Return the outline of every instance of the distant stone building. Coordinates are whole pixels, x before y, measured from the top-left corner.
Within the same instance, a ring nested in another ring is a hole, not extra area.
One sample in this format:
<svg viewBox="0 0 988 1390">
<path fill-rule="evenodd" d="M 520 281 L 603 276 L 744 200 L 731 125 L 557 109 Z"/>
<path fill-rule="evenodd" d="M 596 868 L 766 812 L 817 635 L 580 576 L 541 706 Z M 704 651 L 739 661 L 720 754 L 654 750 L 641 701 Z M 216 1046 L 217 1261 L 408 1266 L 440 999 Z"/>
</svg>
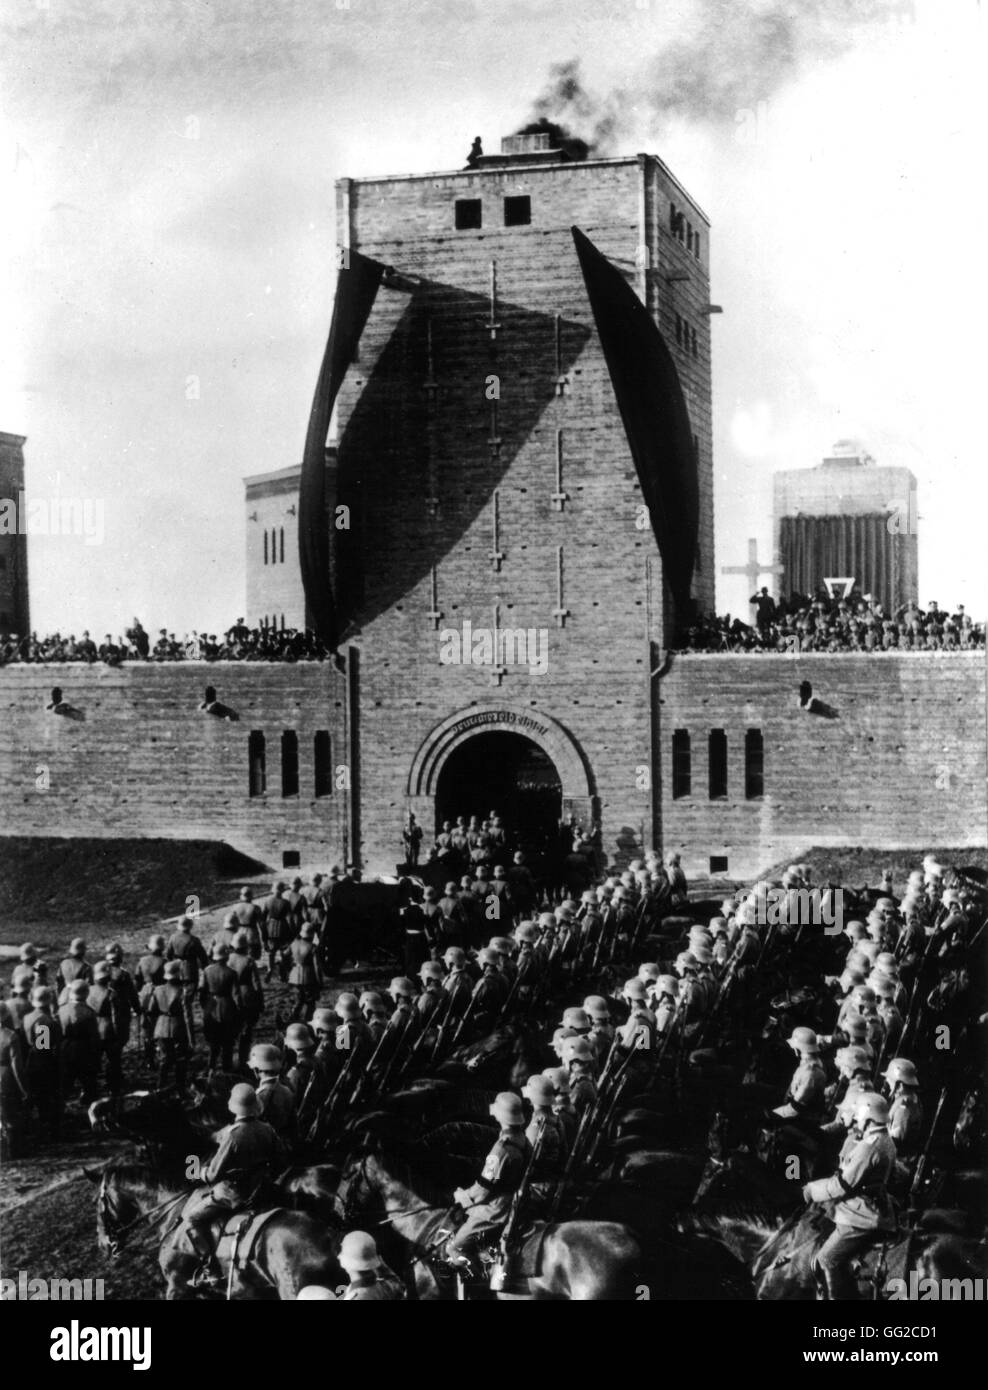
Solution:
<svg viewBox="0 0 988 1390">
<path fill-rule="evenodd" d="M 30 630 L 27 558 L 27 536 L 21 533 L 21 523 L 24 487 L 24 447 L 26 437 L 0 431 L 0 506 L 3 510 L 4 524 L 0 524 L 0 637 L 14 633 L 22 636 Z"/>
<path fill-rule="evenodd" d="M 779 471 L 774 480 L 774 548 L 783 568 L 779 594 L 787 599 L 794 593 L 814 595 L 827 578 L 853 578 L 863 593 L 872 595 L 888 613 L 918 597 L 917 485 L 915 476 L 905 467 L 879 466 L 852 440 L 835 443 L 833 455 L 814 468 Z"/>
</svg>

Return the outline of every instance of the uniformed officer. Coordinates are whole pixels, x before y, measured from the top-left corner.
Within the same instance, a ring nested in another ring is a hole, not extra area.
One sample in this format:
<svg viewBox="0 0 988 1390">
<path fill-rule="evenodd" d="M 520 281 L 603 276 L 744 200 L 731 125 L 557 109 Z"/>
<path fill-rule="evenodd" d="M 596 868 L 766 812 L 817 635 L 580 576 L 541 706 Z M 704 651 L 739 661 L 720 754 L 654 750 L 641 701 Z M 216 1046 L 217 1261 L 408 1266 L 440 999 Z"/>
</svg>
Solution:
<svg viewBox="0 0 988 1390">
<path fill-rule="evenodd" d="M 261 959 L 263 944 L 262 931 L 264 915 L 261 908 L 253 900 L 253 890 L 248 886 L 244 886 L 240 892 L 239 900 L 233 910 L 238 926 L 248 933 L 251 954 L 257 960 Z"/>
<path fill-rule="evenodd" d="M 448 970 L 443 983 L 443 988 L 454 996 L 450 1008 L 452 1017 L 461 1017 L 468 1006 L 473 992 L 474 982 L 467 970 L 467 959 L 465 951 L 459 947 L 449 947 L 442 958 Z"/>
<path fill-rule="evenodd" d="M 888 1132 L 889 1108 L 883 1097 L 873 1093 L 860 1096 L 855 1112 L 855 1121 L 860 1136 L 855 1142 L 844 1145 L 837 1173 L 828 1178 L 820 1179 L 803 1186 L 804 1197 L 810 1202 L 837 1201 L 833 1213 L 835 1229 L 817 1253 L 814 1264 L 822 1277 L 824 1298 L 834 1301 L 857 1298 L 856 1284 L 847 1267 L 851 1258 L 872 1243 L 878 1234 L 893 1230 L 895 1226 L 887 1193 L 887 1185 L 895 1163 L 896 1147 Z"/>
<path fill-rule="evenodd" d="M 22 1148 L 26 1101 L 28 1097 L 26 1075 L 25 1038 L 23 1032 L 14 1025 L 14 1020 L 7 1005 L 0 1002 L 0 1160 L 18 1159 Z"/>
<path fill-rule="evenodd" d="M 855 1045 L 851 1045 L 837 1052 L 835 1059 L 840 1077 L 846 1084 L 843 1095 L 838 1102 L 834 1119 L 820 1126 L 821 1133 L 842 1136 L 850 1129 L 858 1102 L 863 1095 L 872 1093 L 874 1088 L 871 1078 L 875 1060 L 870 1051 Z"/>
<path fill-rule="evenodd" d="M 447 1247 L 447 1255 L 451 1263 L 469 1268 L 469 1254 L 480 1237 L 500 1229 L 508 1215 L 513 1197 L 523 1178 L 530 1153 L 530 1146 L 524 1132 L 524 1112 L 520 1098 L 512 1092 L 500 1092 L 490 1106 L 490 1114 L 499 1121 L 501 1128 L 498 1139 L 489 1153 L 477 1181 L 469 1189 L 457 1188 L 453 1200 L 467 1211 L 467 1218 L 453 1236 Z"/>
<path fill-rule="evenodd" d="M 165 963 L 163 983 L 153 989 L 147 1008 L 149 1018 L 153 1021 L 154 1035 L 158 1064 L 158 1085 L 161 1089 L 167 1084 L 169 1076 L 173 1071 L 177 1086 L 184 1089 L 191 1046 L 188 1028 L 182 964 L 178 959 Z"/>
<path fill-rule="evenodd" d="M 783 1104 L 772 1111 L 778 1118 L 790 1120 L 796 1119 L 809 1123 L 818 1122 L 823 1116 L 825 1101 L 826 1073 L 820 1060 L 820 1046 L 816 1032 L 808 1027 L 796 1027 L 788 1040 L 788 1045 L 798 1058 L 798 1064 L 790 1082 Z"/>
<path fill-rule="evenodd" d="M 550 1198 L 562 1174 L 568 1147 L 562 1124 L 553 1109 L 556 1093 L 554 1085 L 546 1076 L 536 1073 L 528 1079 L 522 1090 L 523 1096 L 532 1104 L 532 1116 L 524 1135 L 535 1152 L 531 1174 L 531 1184 L 526 1195 L 538 1203 L 543 1203 Z"/>
<path fill-rule="evenodd" d="M 568 1152 L 571 1148 L 578 1128 L 579 1119 L 573 1107 L 571 1099 L 568 1068 L 563 1066 L 546 1069 L 542 1074 L 554 1087 L 553 1111 L 561 1125 Z"/>
<path fill-rule="evenodd" d="M 238 1063 L 242 1069 L 245 1065 L 253 1043 L 255 1028 L 263 1012 L 264 1002 L 263 989 L 258 964 L 250 952 L 249 937 L 246 931 L 238 929 L 234 936 L 233 945 L 226 962 L 237 978 L 235 995 L 238 1011 L 238 1036 L 237 1043 Z"/>
<path fill-rule="evenodd" d="M 405 1297 L 405 1289 L 396 1274 L 384 1263 L 379 1254 L 375 1240 L 367 1232 L 351 1231 L 342 1239 L 338 1261 L 349 1277 L 349 1286 L 342 1296 L 342 1301 L 402 1301 Z"/>
<path fill-rule="evenodd" d="M 76 1083 L 80 1084 L 83 1103 L 87 1105 L 97 1096 L 97 1079 L 101 1049 L 99 1026 L 96 1014 L 86 1003 L 90 988 L 89 981 L 78 975 L 67 987 L 68 995 L 67 1002 L 59 1009 L 58 1019 L 62 1032 L 61 1065 L 63 1098 L 68 1099 Z"/>
<path fill-rule="evenodd" d="M 383 995 L 375 991 L 366 990 L 360 995 L 358 1001 L 362 1016 L 370 1033 L 375 1048 L 387 1030 L 389 1014 L 387 1005 Z"/>
<path fill-rule="evenodd" d="M 181 985 L 188 1045 L 190 1051 L 195 1043 L 194 1003 L 198 992 L 201 971 L 208 965 L 209 960 L 202 942 L 193 932 L 194 922 L 190 916 L 183 916 L 178 923 L 178 929 L 169 940 L 166 950 L 166 960 L 179 963 Z"/>
<path fill-rule="evenodd" d="M 924 1117 L 919 1088 L 920 1083 L 915 1064 L 906 1058 L 893 1058 L 884 1074 L 889 1090 L 889 1133 L 895 1144 L 899 1157 L 906 1157 L 917 1152 L 921 1145 L 924 1132 Z"/>
<path fill-rule="evenodd" d="M 79 936 L 71 941 L 68 954 L 60 963 L 56 977 L 56 986 L 59 1006 L 65 1005 L 69 999 L 69 986 L 78 979 L 91 984 L 93 976 L 91 963 L 86 959 L 86 941 Z"/>
<path fill-rule="evenodd" d="M 493 1027 L 503 1007 L 508 995 L 508 984 L 500 969 L 499 954 L 487 946 L 478 952 L 477 960 L 483 971 L 473 991 L 473 1020 L 479 1034 Z"/>
<path fill-rule="evenodd" d="M 293 907 L 286 896 L 287 884 L 279 880 L 275 885 L 272 895 L 263 904 L 260 928 L 263 943 L 268 955 L 268 979 L 277 973 L 283 978 L 285 974 L 285 955 L 295 934 L 293 927 Z"/>
<path fill-rule="evenodd" d="M 148 1005 L 155 988 L 164 982 L 166 940 L 162 934 L 153 934 L 148 941 L 148 952 L 138 961 L 138 993 L 145 1064 L 150 1066 L 154 1058 L 154 1020 L 148 1012 Z"/>
<path fill-rule="evenodd" d="M 595 1101 L 597 1092 L 596 1087 L 596 1059 L 593 1047 L 586 1037 L 574 1037 L 565 1043 L 563 1051 L 564 1064 L 568 1071 L 571 1101 L 578 1118 Z"/>
<path fill-rule="evenodd" d="M 287 1028 L 285 1035 L 285 1045 L 295 1057 L 285 1074 L 285 1082 L 294 1094 L 298 1133 L 306 1135 L 328 1092 L 328 1080 L 326 1070 L 317 1055 L 317 1039 L 308 1024 L 294 1023 Z"/>
<path fill-rule="evenodd" d="M 267 1122 L 284 1142 L 293 1143 L 296 1132 L 295 1094 L 280 1078 L 283 1061 L 281 1050 L 272 1044 L 254 1044 L 247 1063 L 257 1078 L 256 1098 L 258 1115 Z"/>
<path fill-rule="evenodd" d="M 439 1007 L 444 1005 L 446 996 L 443 988 L 444 974 L 442 963 L 436 961 L 427 961 L 420 967 L 419 976 L 422 983 L 422 990 L 416 1001 L 416 1007 L 421 1019 L 422 1027 L 427 1026 Z"/>
<path fill-rule="evenodd" d="M 650 997 L 651 1006 L 656 1020 L 656 1032 L 659 1039 L 663 1039 L 676 1016 L 679 985 L 678 979 L 673 975 L 663 974 L 654 982 Z"/>
<path fill-rule="evenodd" d="M 229 1109 L 235 1120 L 216 1134 L 217 1151 L 204 1172 L 206 1187 L 198 1200 L 188 1204 L 184 1214 L 187 1232 L 193 1248 L 202 1258 L 204 1274 L 208 1279 L 219 1274 L 210 1226 L 218 1216 L 225 1222 L 231 1214 L 251 1205 L 264 1179 L 283 1155 L 282 1145 L 273 1127 L 262 1118 L 257 1094 L 252 1086 L 241 1083 L 234 1086 L 230 1094 Z"/>
<path fill-rule="evenodd" d="M 111 979 L 111 967 L 105 960 L 94 965 L 94 979 L 86 1002 L 96 1015 L 100 1041 L 100 1053 L 106 1060 L 106 1074 L 108 1090 L 111 1095 L 118 1095 L 122 1089 L 122 1052 L 128 1035 L 119 1033 L 115 1006 L 115 993 Z"/>
<path fill-rule="evenodd" d="M 301 927 L 299 937 L 290 943 L 289 952 L 292 963 L 288 975 L 288 983 L 295 989 L 296 1001 L 292 1014 L 292 1018 L 306 1021 L 311 1017 L 324 982 L 323 973 L 314 939 L 315 927 L 312 922 L 306 922 Z"/>
<path fill-rule="evenodd" d="M 27 1053 L 25 1069 L 30 1106 L 37 1109 L 40 1128 L 48 1131 L 53 1142 L 59 1138 L 61 1111 L 60 1065 L 62 1036 L 60 1023 L 53 1012 L 53 991 L 45 986 L 37 986 L 31 991 L 31 1008 L 22 1023 Z"/>
<path fill-rule="evenodd" d="M 228 1072 L 233 1070 L 233 1050 L 241 1028 L 241 1018 L 238 1000 L 239 976 L 229 965 L 229 949 L 224 943 L 218 943 L 213 947 L 211 964 L 203 971 L 200 998 L 203 1016 L 203 1033 L 209 1049 L 209 1064 L 211 1071 L 219 1066 Z"/>
<path fill-rule="evenodd" d="M 584 999 L 582 1010 L 590 1022 L 590 1028 L 586 1035 L 594 1048 L 598 1070 L 602 1069 L 606 1063 L 615 1037 L 615 1029 L 611 1020 L 610 1006 L 607 999 L 601 995 L 591 995 Z M 565 1025 L 568 1011 L 562 1016 Z"/>
</svg>

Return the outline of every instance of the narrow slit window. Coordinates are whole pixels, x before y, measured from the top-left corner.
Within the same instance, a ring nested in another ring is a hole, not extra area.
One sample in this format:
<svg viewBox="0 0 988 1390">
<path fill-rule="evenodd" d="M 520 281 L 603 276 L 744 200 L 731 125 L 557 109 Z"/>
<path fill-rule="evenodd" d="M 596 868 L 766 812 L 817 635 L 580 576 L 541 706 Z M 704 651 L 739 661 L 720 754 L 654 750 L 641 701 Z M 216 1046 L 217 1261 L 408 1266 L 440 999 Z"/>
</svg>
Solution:
<svg viewBox="0 0 988 1390">
<path fill-rule="evenodd" d="M 760 729 L 747 729 L 745 737 L 745 797 L 749 800 L 762 798 L 764 793 L 764 758 L 763 737 Z"/>
<path fill-rule="evenodd" d="M 331 741 L 329 732 L 324 730 L 315 732 L 314 741 L 314 772 L 315 794 L 317 798 L 331 795 L 332 789 Z"/>
<path fill-rule="evenodd" d="M 454 205 L 455 226 L 457 230 L 479 229 L 482 225 L 482 203 L 480 199 L 457 199 Z"/>
<path fill-rule="evenodd" d="M 269 561 L 268 558 L 268 535 L 266 527 L 263 534 L 263 546 L 264 564 L 267 565 Z"/>
<path fill-rule="evenodd" d="M 279 559 L 280 563 L 284 563 L 285 556 L 284 551 L 284 529 L 282 526 L 279 530 Z M 694 356 L 695 354 L 695 342 L 694 344 Z"/>
<path fill-rule="evenodd" d="M 281 740 L 282 797 L 298 796 L 299 786 L 298 739 L 296 731 L 283 731 Z"/>
<path fill-rule="evenodd" d="M 672 799 L 681 799 L 691 795 L 691 744 L 689 731 L 680 729 L 674 731 L 672 742 Z"/>
<path fill-rule="evenodd" d="M 709 735 L 709 764 L 708 769 L 709 799 L 725 799 L 727 795 L 727 738 L 725 730 L 715 729 Z"/>
<path fill-rule="evenodd" d="M 250 731 L 248 746 L 249 774 L 249 795 L 252 797 L 265 795 L 266 787 L 266 770 L 265 737 L 262 731 Z"/>
</svg>

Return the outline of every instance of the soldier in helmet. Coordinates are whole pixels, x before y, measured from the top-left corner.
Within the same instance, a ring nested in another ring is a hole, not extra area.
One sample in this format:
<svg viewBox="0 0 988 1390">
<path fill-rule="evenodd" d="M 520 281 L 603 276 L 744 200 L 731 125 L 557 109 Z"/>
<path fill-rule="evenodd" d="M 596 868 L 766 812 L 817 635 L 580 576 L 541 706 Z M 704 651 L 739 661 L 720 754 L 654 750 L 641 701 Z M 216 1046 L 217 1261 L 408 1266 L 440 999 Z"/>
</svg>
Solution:
<svg viewBox="0 0 988 1390">
<path fill-rule="evenodd" d="M 520 1098 L 512 1092 L 501 1092 L 490 1105 L 490 1113 L 501 1125 L 499 1137 L 487 1157 L 482 1170 L 473 1186 L 468 1189 L 456 1188 L 453 1200 L 467 1211 L 467 1217 L 448 1243 L 446 1254 L 450 1262 L 461 1267 L 469 1267 L 469 1256 L 480 1237 L 500 1230 L 509 1213 L 512 1199 L 523 1179 L 530 1154 L 530 1145 L 524 1133 L 524 1112 Z"/>
<path fill-rule="evenodd" d="M 31 943 L 24 943 L 19 949 L 19 961 L 12 971 L 11 980 L 11 988 L 17 988 L 20 980 L 27 980 L 30 989 L 34 987 L 34 968 L 39 956 L 37 948 Z"/>
<path fill-rule="evenodd" d="M 382 994 L 376 991 L 365 990 L 359 997 L 358 1001 L 360 1010 L 371 1036 L 375 1048 L 387 1030 L 389 1014 L 386 1002 Z"/>
<path fill-rule="evenodd" d="M 62 1032 L 62 1047 L 61 1064 L 63 1096 L 68 1099 L 76 1083 L 80 1084 L 83 1103 L 87 1105 L 96 1097 L 101 1043 L 97 1016 L 87 1003 L 90 985 L 80 974 L 67 987 L 68 1001 L 59 1009 L 58 1019 Z"/>
<path fill-rule="evenodd" d="M 523 1096 L 532 1104 L 532 1116 L 525 1134 L 534 1151 L 534 1155 L 529 1194 L 536 1202 L 545 1203 L 550 1197 L 562 1175 L 568 1146 L 562 1123 L 553 1110 L 556 1095 L 555 1086 L 546 1076 L 536 1073 L 523 1085 Z"/>
<path fill-rule="evenodd" d="M 497 952 L 486 946 L 478 952 L 477 960 L 483 971 L 473 990 L 473 1020 L 480 1034 L 493 1027 L 507 999 L 509 986 L 500 969 L 500 959 Z"/>
<path fill-rule="evenodd" d="M 416 1007 L 423 1027 L 427 1026 L 439 1008 L 445 1004 L 446 995 L 443 989 L 444 972 L 442 964 L 438 961 L 423 962 L 419 972 L 419 977 L 422 983 L 422 990 L 416 1001 Z"/>
<path fill-rule="evenodd" d="M 573 1037 L 565 1043 L 563 1051 L 564 1063 L 568 1071 L 570 1095 L 573 1107 L 578 1117 L 589 1107 L 593 1105 L 597 1096 L 596 1081 L 597 1075 L 595 1053 L 589 1040 L 584 1037 Z"/>
<path fill-rule="evenodd" d="M 783 1120 L 797 1119 L 809 1123 L 818 1123 L 823 1116 L 825 1103 L 826 1075 L 820 1059 L 820 1046 L 816 1032 L 808 1027 L 796 1027 L 788 1040 L 788 1045 L 798 1058 L 798 1064 L 789 1085 L 783 1104 L 774 1110 L 774 1115 Z"/>
<path fill-rule="evenodd" d="M 292 964 L 287 981 L 295 988 L 296 1002 L 291 1018 L 307 1021 L 314 1011 L 323 983 L 323 975 L 316 948 L 313 941 L 315 929 L 311 922 L 305 922 L 302 927 L 298 938 L 290 944 Z"/>
<path fill-rule="evenodd" d="M 7 1005 L 0 1002 L 0 1160 L 19 1158 L 22 1143 L 25 1103 L 28 1098 L 25 1068 L 25 1039 L 22 1031 L 14 1026 L 14 1020 Z"/>
<path fill-rule="evenodd" d="M 179 964 L 189 1050 L 195 1045 L 194 1004 L 198 991 L 201 972 L 208 965 L 209 960 L 202 942 L 193 932 L 194 922 L 190 916 L 183 916 L 178 923 L 178 929 L 169 940 L 166 950 L 166 960 Z"/>
<path fill-rule="evenodd" d="M 311 1028 L 304 1023 L 292 1023 L 285 1032 L 285 1046 L 294 1053 L 294 1061 L 285 1074 L 285 1082 L 294 1094 L 298 1129 L 299 1134 L 306 1136 L 329 1090 L 326 1069 L 317 1057 L 317 1039 Z"/>
<path fill-rule="evenodd" d="M 264 998 L 259 966 L 250 952 L 249 937 L 245 931 L 238 929 L 234 935 L 233 944 L 226 962 L 237 978 L 235 993 L 238 1015 L 237 1055 L 240 1068 L 244 1067 L 253 1044 L 254 1032 L 263 1011 Z"/>
<path fill-rule="evenodd" d="M 154 988 L 147 1006 L 148 1017 L 152 1020 L 158 1064 L 158 1086 L 163 1089 L 172 1073 L 178 1088 L 184 1088 L 191 1049 L 191 1042 L 188 1030 L 182 964 L 176 959 L 165 963 L 162 984 Z"/>
<path fill-rule="evenodd" d="M 275 885 L 272 895 L 263 904 L 260 928 L 264 947 L 268 955 L 268 979 L 278 973 L 283 979 L 285 974 L 285 956 L 294 935 L 292 906 L 286 896 L 287 884 L 279 880 Z"/>
<path fill-rule="evenodd" d="M 224 943 L 215 943 L 212 952 L 212 962 L 203 972 L 200 993 L 200 1001 L 203 1017 L 203 1031 L 209 1050 L 209 1066 L 212 1071 L 219 1066 L 228 1072 L 233 1070 L 233 1050 L 241 1028 L 241 1015 L 238 1000 L 239 976 L 229 965 L 229 949 Z"/>
<path fill-rule="evenodd" d="M 215 1247 L 210 1228 L 217 1217 L 224 1223 L 233 1213 L 251 1205 L 263 1181 L 283 1155 L 283 1147 L 274 1129 L 261 1117 L 257 1093 L 248 1083 L 233 1086 L 228 1106 L 235 1120 L 216 1135 L 217 1151 L 204 1172 L 206 1187 L 198 1200 L 189 1202 L 184 1214 L 188 1237 L 194 1251 L 202 1258 L 204 1275 L 208 1279 L 219 1273 L 215 1260 Z"/>
<path fill-rule="evenodd" d="M 576 1135 L 579 1119 L 573 1107 L 570 1092 L 569 1074 L 567 1066 L 549 1067 L 542 1074 L 554 1087 L 554 1096 L 552 1106 L 553 1112 L 560 1123 L 568 1152 L 571 1148 Z"/>
<path fill-rule="evenodd" d="M 268 1123 L 283 1142 L 288 1143 L 294 1142 L 296 1131 L 296 1100 L 294 1092 L 280 1078 L 283 1061 L 281 1050 L 272 1044 L 255 1044 L 250 1053 L 248 1064 L 257 1077 L 257 1113 Z"/>
<path fill-rule="evenodd" d="M 262 909 L 253 900 L 253 890 L 248 886 L 244 886 L 240 892 L 239 900 L 233 911 L 238 927 L 248 932 L 251 954 L 256 960 L 260 960 L 263 946 L 262 931 L 264 915 Z"/>
<path fill-rule="evenodd" d="M 402 1301 L 405 1297 L 405 1291 L 401 1282 L 391 1269 L 385 1265 L 378 1252 L 376 1243 L 372 1236 L 363 1231 L 351 1231 L 342 1240 L 338 1258 L 349 1279 L 349 1285 L 341 1301 Z"/>
<path fill-rule="evenodd" d="M 68 954 L 60 963 L 56 977 L 56 986 L 59 1006 L 63 1006 L 69 1001 L 69 987 L 75 980 L 80 979 L 87 983 L 92 983 L 93 974 L 91 964 L 86 958 L 86 941 L 79 936 L 71 941 Z"/>
<path fill-rule="evenodd" d="M 164 980 L 166 940 L 162 934 L 154 934 L 149 938 L 147 954 L 141 957 L 138 963 L 138 997 L 145 1065 L 150 1066 L 154 1058 L 154 1021 L 148 1012 L 149 1002 L 154 991 Z"/>
<path fill-rule="evenodd" d="M 459 947 L 450 947 L 444 954 L 443 960 L 447 967 L 447 973 L 443 983 L 444 990 L 453 995 L 453 1001 L 450 1006 L 451 1016 L 456 1017 L 462 1016 L 469 1004 L 474 988 L 474 982 L 467 970 L 467 959 L 465 951 Z"/>
<path fill-rule="evenodd" d="M 924 1117 L 919 1088 L 920 1083 L 915 1064 L 906 1058 L 893 1058 L 884 1074 L 889 1090 L 889 1133 L 900 1157 L 907 1157 L 916 1153 L 920 1148 L 924 1131 Z"/>
<path fill-rule="evenodd" d="M 122 1053 L 127 1035 L 120 1030 L 114 1006 L 115 994 L 111 979 L 111 968 L 107 961 L 96 963 L 93 971 L 94 979 L 86 1002 L 96 1015 L 99 1032 L 101 1055 L 106 1057 L 106 1074 L 108 1090 L 111 1095 L 118 1095 L 122 1089 Z"/>
<path fill-rule="evenodd" d="M 590 1020 L 590 1029 L 586 1035 L 594 1048 L 598 1070 L 602 1070 L 608 1059 L 615 1036 L 615 1029 L 611 1020 L 610 1006 L 607 999 L 601 995 L 591 995 L 584 998 L 583 1011 Z M 567 1022 L 566 1013 L 564 1013 L 563 1022 Z"/>
<path fill-rule="evenodd" d="M 803 1187 L 804 1198 L 810 1202 L 836 1201 L 833 1215 L 835 1229 L 817 1253 L 813 1266 L 823 1284 L 822 1293 L 826 1299 L 837 1301 L 857 1298 L 856 1284 L 848 1269 L 849 1261 L 883 1233 L 896 1228 L 887 1193 L 887 1185 L 895 1163 L 896 1147 L 888 1132 L 889 1111 L 887 1102 L 879 1095 L 872 1093 L 860 1096 L 855 1111 L 855 1123 L 860 1137 L 844 1146 L 837 1172 L 830 1177 L 813 1181 Z"/>
</svg>

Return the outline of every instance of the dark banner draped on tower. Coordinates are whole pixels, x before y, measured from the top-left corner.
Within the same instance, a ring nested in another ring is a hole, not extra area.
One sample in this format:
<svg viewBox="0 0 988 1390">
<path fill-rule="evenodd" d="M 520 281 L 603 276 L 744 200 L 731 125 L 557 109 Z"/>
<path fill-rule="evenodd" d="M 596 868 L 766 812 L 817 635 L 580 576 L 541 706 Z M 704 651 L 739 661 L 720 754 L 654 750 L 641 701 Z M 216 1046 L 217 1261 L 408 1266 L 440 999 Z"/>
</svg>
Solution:
<svg viewBox="0 0 988 1390">
<path fill-rule="evenodd" d="M 904 591 L 900 536 L 889 531 L 888 517 L 886 513 L 854 516 L 786 516 L 781 518 L 780 556 L 783 567 L 784 598 L 788 599 L 791 592 L 814 596 L 827 577 L 853 577 L 863 593 L 870 594 L 881 603 L 887 614 L 915 595 Z"/>
<path fill-rule="evenodd" d="M 572 231 L 587 291 L 623 424 L 662 558 L 665 577 L 675 603 L 677 625 L 686 620 L 691 608 L 690 592 L 697 551 L 699 508 L 698 475 L 691 423 L 675 363 L 653 319 L 623 275 L 575 226 Z"/>
<path fill-rule="evenodd" d="M 334 649 L 339 637 L 337 614 L 330 576 L 330 546 L 331 524 L 327 515 L 325 446 L 334 403 L 376 297 L 384 266 L 350 249 L 346 252 L 347 264 L 338 274 L 332 321 L 311 410 L 302 463 L 299 499 L 299 549 L 302 580 L 306 599 L 307 624 L 328 646 Z"/>
</svg>

